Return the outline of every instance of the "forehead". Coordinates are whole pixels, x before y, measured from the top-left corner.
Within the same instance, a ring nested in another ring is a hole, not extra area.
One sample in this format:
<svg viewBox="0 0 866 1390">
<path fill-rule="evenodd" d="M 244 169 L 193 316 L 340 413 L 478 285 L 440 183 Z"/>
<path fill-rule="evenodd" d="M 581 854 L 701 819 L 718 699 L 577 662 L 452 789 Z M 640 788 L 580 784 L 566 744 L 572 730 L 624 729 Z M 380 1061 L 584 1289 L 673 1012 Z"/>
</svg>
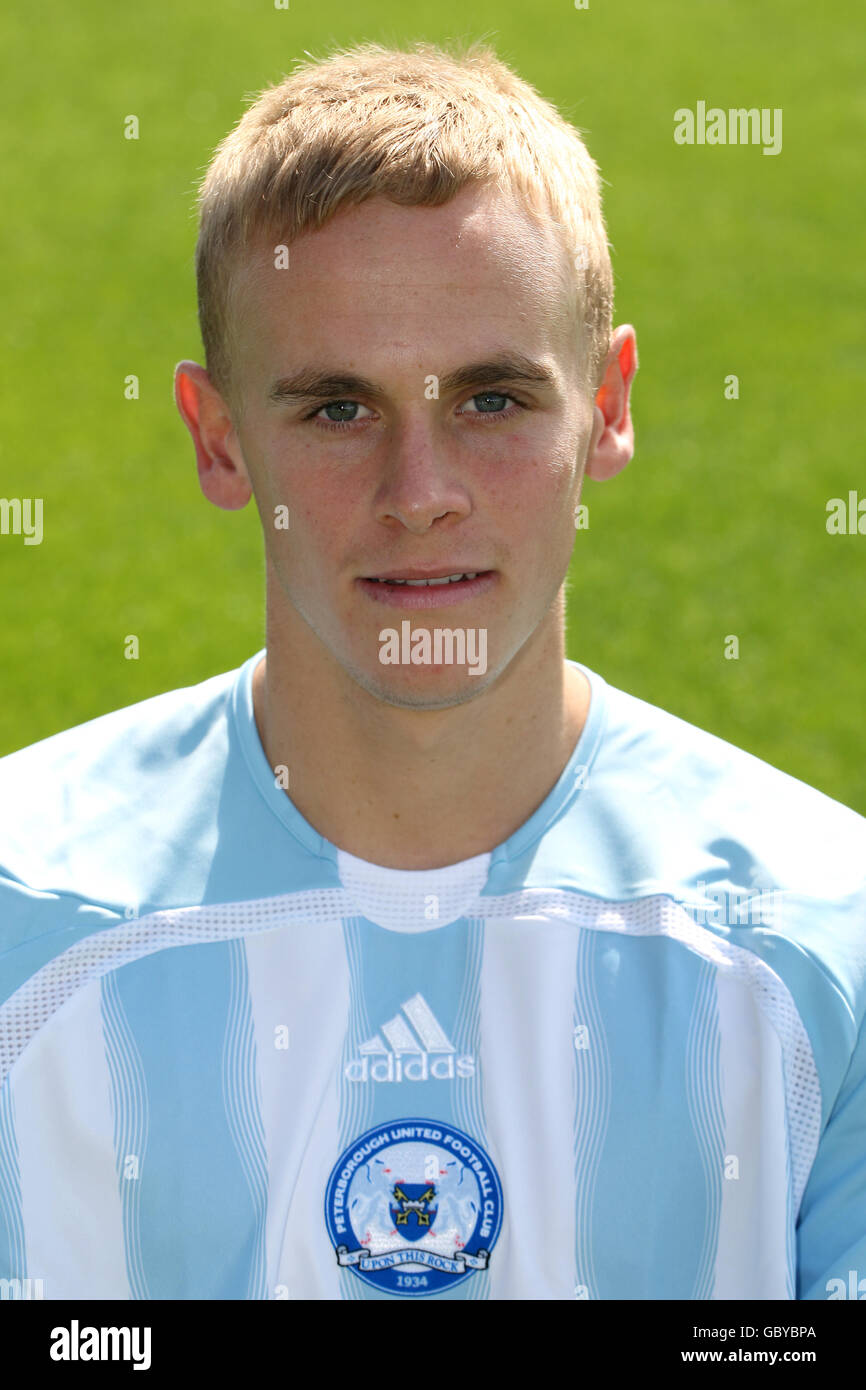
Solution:
<svg viewBox="0 0 866 1390">
<path fill-rule="evenodd" d="M 441 351 L 443 338 L 474 325 L 478 332 L 521 332 L 524 347 L 563 344 L 575 337 L 565 250 L 555 231 L 539 225 L 516 199 L 493 188 L 468 187 L 440 207 L 404 207 L 378 197 L 339 212 L 321 229 L 303 234 L 288 245 L 288 268 L 276 268 L 274 240 L 259 241 L 233 272 L 230 310 L 237 342 L 255 356 L 301 329 L 307 353 L 333 347 L 334 330 L 357 342 L 385 332 L 392 340 L 396 332 L 403 346 Z"/>
</svg>

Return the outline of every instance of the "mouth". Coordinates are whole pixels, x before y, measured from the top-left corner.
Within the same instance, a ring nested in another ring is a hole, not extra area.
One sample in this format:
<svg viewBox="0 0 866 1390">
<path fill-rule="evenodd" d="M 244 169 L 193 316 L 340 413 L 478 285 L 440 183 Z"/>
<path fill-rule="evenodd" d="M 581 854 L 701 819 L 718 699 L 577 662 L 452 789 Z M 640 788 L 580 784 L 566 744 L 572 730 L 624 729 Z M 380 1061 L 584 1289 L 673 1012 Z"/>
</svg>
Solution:
<svg viewBox="0 0 866 1390">
<path fill-rule="evenodd" d="M 382 577 L 376 576 L 370 577 L 370 582 L 393 584 L 399 585 L 404 584 L 412 586 L 438 586 L 476 579 L 478 572 L 468 572 L 432 577 Z"/>
<path fill-rule="evenodd" d="M 440 572 L 424 574 L 410 569 L 404 572 L 358 578 L 355 583 L 375 601 L 399 607 L 421 609 L 450 605 L 483 594 L 496 583 L 496 572 L 492 570 Z"/>
</svg>

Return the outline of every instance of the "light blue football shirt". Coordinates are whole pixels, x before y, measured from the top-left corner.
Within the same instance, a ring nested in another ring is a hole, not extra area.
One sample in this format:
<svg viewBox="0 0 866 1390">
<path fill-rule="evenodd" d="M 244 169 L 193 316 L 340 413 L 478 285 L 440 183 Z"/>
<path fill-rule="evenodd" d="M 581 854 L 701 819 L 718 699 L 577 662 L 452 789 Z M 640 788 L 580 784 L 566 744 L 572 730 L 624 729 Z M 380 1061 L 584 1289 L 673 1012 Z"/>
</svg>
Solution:
<svg viewBox="0 0 866 1390">
<path fill-rule="evenodd" d="M 7 1296 L 103 1299 L 795 1299 L 866 1296 L 866 819 L 724 741 L 614 687 L 581 664 L 593 691 L 588 718 L 571 760 L 539 809 L 494 851 L 436 871 L 402 871 L 369 864 L 329 844 L 298 812 L 268 766 L 254 720 L 250 679 L 262 651 L 237 670 L 114 712 L 0 759 L 0 1278 Z"/>
</svg>

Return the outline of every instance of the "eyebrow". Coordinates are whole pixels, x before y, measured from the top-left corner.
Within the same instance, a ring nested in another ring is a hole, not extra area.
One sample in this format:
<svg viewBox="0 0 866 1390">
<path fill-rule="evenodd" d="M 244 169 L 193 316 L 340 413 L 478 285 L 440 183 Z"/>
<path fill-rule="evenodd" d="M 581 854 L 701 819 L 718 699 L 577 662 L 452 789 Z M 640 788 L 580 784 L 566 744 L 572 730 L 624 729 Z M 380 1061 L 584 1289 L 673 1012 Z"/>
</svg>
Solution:
<svg viewBox="0 0 866 1390">
<path fill-rule="evenodd" d="M 327 369 L 321 370 L 307 368 L 277 379 L 268 390 L 266 399 L 269 405 L 277 405 L 301 399 L 337 398 L 361 395 L 382 400 L 387 394 L 384 387 L 360 375 Z M 554 387 L 558 378 L 550 368 L 520 353 L 506 352 L 485 360 L 465 365 L 439 378 L 439 388 L 445 392 L 476 386 L 483 387 L 505 382 L 548 387 Z"/>
</svg>

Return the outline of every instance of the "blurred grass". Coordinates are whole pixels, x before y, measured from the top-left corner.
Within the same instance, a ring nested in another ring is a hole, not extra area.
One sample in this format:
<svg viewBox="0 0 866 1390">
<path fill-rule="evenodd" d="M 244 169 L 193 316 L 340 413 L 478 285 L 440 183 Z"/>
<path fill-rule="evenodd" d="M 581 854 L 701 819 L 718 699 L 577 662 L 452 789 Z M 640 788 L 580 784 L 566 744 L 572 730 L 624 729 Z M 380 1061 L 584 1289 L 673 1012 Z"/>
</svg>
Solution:
<svg viewBox="0 0 866 1390">
<path fill-rule="evenodd" d="M 246 96 L 280 77 L 306 49 L 323 56 L 336 42 L 489 36 L 499 53 L 579 126 L 602 170 L 617 289 L 616 321 L 636 324 L 641 365 L 634 388 L 637 457 L 618 479 L 584 486 L 591 527 L 578 533 L 569 589 L 568 651 L 617 685 L 743 747 L 866 813 L 866 537 L 827 535 L 826 500 L 866 485 L 857 409 L 863 395 L 864 30 L 853 8 L 764 0 L 594 3 L 584 12 L 560 0 L 515 7 L 421 3 L 406 11 L 391 0 L 348 5 L 185 3 L 118 7 L 101 0 L 36 12 L 19 2 L 0 17 L 6 76 L 0 107 L 7 194 L 0 249 L 7 287 L 0 329 L 0 497 L 44 497 L 46 543 L 0 536 L 0 590 L 3 612 L 0 755 L 112 709 L 236 666 L 264 643 L 263 564 L 256 512 L 221 513 L 200 497 L 190 442 L 172 404 L 172 367 L 182 357 L 202 357 L 195 318 L 193 192 L 213 148 L 242 112 Z M 706 105 L 783 108 L 783 153 L 769 158 L 757 147 L 675 146 L 673 110 Z M 124 636 L 139 635 L 141 660 L 122 660 Z M 141 139 L 121 138 L 127 114 L 140 117 Z M 139 375 L 141 399 L 124 400 L 124 377 Z M 740 399 L 723 398 L 728 373 L 740 377 Z M 727 635 L 739 637 L 739 660 L 723 659 Z"/>
</svg>

